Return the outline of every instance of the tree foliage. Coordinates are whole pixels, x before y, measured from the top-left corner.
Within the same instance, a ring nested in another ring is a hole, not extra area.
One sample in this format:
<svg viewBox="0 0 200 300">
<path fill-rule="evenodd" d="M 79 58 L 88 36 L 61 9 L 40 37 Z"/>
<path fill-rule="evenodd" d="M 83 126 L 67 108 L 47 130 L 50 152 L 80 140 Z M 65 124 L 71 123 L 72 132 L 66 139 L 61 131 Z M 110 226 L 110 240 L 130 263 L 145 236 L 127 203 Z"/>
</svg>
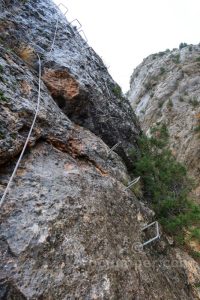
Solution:
<svg viewBox="0 0 200 300">
<path fill-rule="evenodd" d="M 188 196 L 193 186 L 192 180 L 188 178 L 186 168 L 181 163 L 177 162 L 168 146 L 169 133 L 165 124 L 154 127 L 151 131 L 151 137 L 143 136 L 139 139 L 139 144 L 141 152 L 140 157 L 136 159 L 134 174 L 142 177 L 144 189 L 144 195 L 154 210 L 159 220 L 163 225 L 166 231 L 170 233 L 174 233 L 178 238 L 184 231 L 192 226 L 200 226 L 200 207 L 189 200 Z"/>
</svg>

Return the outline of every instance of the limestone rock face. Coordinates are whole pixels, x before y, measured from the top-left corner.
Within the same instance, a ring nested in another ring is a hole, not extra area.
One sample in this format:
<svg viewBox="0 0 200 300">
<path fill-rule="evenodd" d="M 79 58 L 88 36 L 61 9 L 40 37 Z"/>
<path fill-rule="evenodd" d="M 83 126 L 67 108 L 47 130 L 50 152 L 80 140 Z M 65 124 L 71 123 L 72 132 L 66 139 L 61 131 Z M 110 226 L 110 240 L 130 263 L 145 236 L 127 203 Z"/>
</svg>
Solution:
<svg viewBox="0 0 200 300">
<path fill-rule="evenodd" d="M 173 152 L 177 159 L 185 163 L 197 182 L 198 186 L 194 192 L 198 203 L 200 198 L 200 142 L 200 89 L 200 45 L 194 46 L 190 45 L 179 50 L 167 51 L 151 55 L 144 60 L 135 70 L 131 78 L 130 89 L 128 97 L 140 121 L 143 130 L 148 133 L 150 128 L 157 123 L 166 123 L 170 136 L 170 145 Z"/>
<path fill-rule="evenodd" d="M 78 124 L 87 128 L 102 138 L 110 147 L 121 141 L 120 145 L 116 150 L 124 159 L 129 166 L 130 162 L 128 148 L 137 146 L 136 136 L 140 133 L 140 128 L 133 112 L 127 99 L 118 92 L 117 85 L 110 76 L 102 60 L 78 33 L 77 29 L 70 24 L 56 6 L 48 0 L 40 1 L 9 1 L 5 2 L 0 19 L 0 27 L 1 43 L 6 45 L 7 49 L 11 49 L 28 64 L 37 71 L 38 67 L 38 62 L 36 52 L 42 57 L 43 80 L 52 96 L 59 106 L 71 120 Z M 54 46 L 53 42 L 56 31 Z"/>
<path fill-rule="evenodd" d="M 0 195 L 2 195 L 21 151 L 31 125 L 36 106 L 38 94 L 38 68 L 37 53 L 42 57 L 41 103 L 38 118 L 29 144 L 8 194 L 0 212 L 0 299 L 142 299 L 199 299 L 198 289 L 200 270 L 196 262 L 178 249 L 172 248 L 162 234 L 160 240 L 142 250 L 140 245 L 156 233 L 153 229 L 146 233 L 141 231 L 143 225 L 152 220 L 153 213 L 140 202 L 131 191 L 124 189 L 130 179 L 126 165 L 130 165 L 128 150 L 131 146 L 137 148 L 137 138 L 141 131 L 129 102 L 116 92 L 116 84 L 111 78 L 97 54 L 91 49 L 82 50 L 86 44 L 51 1 L 12 1 L 7 0 L 1 2 L 0 30 L 1 34 L 0 59 Z M 57 18 L 59 17 L 58 33 L 53 52 L 49 54 Z M 122 157 L 108 149 L 117 142 L 121 142 L 118 152 Z"/>
</svg>

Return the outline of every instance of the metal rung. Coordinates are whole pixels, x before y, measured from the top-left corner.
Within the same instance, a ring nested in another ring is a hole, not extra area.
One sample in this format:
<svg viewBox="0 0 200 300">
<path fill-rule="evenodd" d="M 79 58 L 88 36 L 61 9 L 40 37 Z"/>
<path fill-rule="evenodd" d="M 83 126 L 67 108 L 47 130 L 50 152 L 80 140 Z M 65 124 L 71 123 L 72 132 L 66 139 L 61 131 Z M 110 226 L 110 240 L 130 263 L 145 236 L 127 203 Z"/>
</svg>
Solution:
<svg viewBox="0 0 200 300">
<path fill-rule="evenodd" d="M 85 41 L 87 45 L 88 41 L 88 40 L 83 30 L 82 29 L 79 31 L 78 32 Z M 82 33 L 82 34 L 81 35 L 81 33 Z"/>
<path fill-rule="evenodd" d="M 92 49 L 92 50 L 94 49 L 90 46 L 85 47 L 83 50 L 88 50 Z"/>
<path fill-rule="evenodd" d="M 59 17 L 58 17 L 56 22 L 56 26 L 55 30 L 52 44 L 50 49 L 49 53 L 50 55 L 53 50 L 55 42 L 58 29 Z M 61 2 L 58 6 L 58 7 L 62 12 L 65 16 L 68 11 L 68 8 L 63 4 Z M 64 7 L 66 11 L 64 13 L 60 8 L 60 6 L 63 6 Z"/>
<path fill-rule="evenodd" d="M 81 29 L 82 26 L 78 19 L 76 19 L 72 20 L 69 24 L 72 26 L 75 26 L 77 31 L 80 29 Z M 75 25 L 72 24 L 75 22 L 77 22 L 79 26 L 78 27 Z"/>
<path fill-rule="evenodd" d="M 140 176 L 134 179 L 134 180 L 129 183 L 129 185 L 123 190 L 125 191 L 131 187 L 131 186 L 135 184 L 140 180 Z"/>
<path fill-rule="evenodd" d="M 113 146 L 108 152 L 108 156 L 109 156 L 111 152 L 115 150 L 121 143 L 122 142 L 119 142 Z"/>
<path fill-rule="evenodd" d="M 60 8 L 60 6 L 63 6 L 65 8 L 65 12 L 64 12 L 61 10 L 64 15 L 66 15 L 67 11 L 68 13 L 68 9 L 63 3 L 59 3 L 58 7 Z"/>
<path fill-rule="evenodd" d="M 158 223 L 159 222 L 155 221 L 151 223 L 150 224 L 145 226 L 142 230 L 143 231 L 152 226 L 155 224 L 156 232 L 156 236 L 143 243 L 141 246 L 142 248 L 152 242 L 155 241 L 155 240 L 160 238 L 159 227 Z"/>
</svg>

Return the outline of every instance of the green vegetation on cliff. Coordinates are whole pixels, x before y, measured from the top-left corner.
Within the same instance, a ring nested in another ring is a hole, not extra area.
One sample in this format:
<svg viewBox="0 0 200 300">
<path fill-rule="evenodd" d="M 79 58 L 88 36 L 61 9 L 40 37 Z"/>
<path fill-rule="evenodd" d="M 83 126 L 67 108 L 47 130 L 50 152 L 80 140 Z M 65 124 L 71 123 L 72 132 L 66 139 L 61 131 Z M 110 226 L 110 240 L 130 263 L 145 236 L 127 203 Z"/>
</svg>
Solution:
<svg viewBox="0 0 200 300">
<path fill-rule="evenodd" d="M 151 129 L 151 138 L 143 135 L 139 140 L 139 144 L 141 151 L 140 157 L 136 159 L 135 170 L 136 175 L 141 176 L 143 181 L 144 187 L 143 191 L 145 198 L 149 200 L 149 202 L 154 210 L 159 221 L 163 226 L 166 232 L 174 235 L 177 242 L 185 243 L 185 235 L 186 231 L 189 232 L 189 239 L 194 239 L 200 242 L 200 236 L 198 228 L 200 224 L 200 207 L 189 199 L 189 193 L 193 186 L 192 180 L 188 178 L 186 168 L 181 163 L 177 162 L 172 153 L 168 147 L 168 141 L 169 135 L 166 125 L 161 125 Z"/>
</svg>

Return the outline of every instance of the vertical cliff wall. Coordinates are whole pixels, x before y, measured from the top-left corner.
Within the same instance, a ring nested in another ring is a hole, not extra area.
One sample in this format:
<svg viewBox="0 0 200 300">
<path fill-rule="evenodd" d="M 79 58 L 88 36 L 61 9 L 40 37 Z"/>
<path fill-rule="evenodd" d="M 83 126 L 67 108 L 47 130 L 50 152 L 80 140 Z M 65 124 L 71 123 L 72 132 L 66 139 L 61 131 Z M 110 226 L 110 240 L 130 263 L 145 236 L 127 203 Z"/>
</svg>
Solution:
<svg viewBox="0 0 200 300">
<path fill-rule="evenodd" d="M 200 87 L 200 45 L 190 45 L 180 49 L 176 49 L 172 51 L 159 52 L 148 57 L 136 68 L 131 78 L 129 98 L 144 131 L 148 132 L 150 128 L 159 123 L 165 123 L 169 131 L 170 139 L 170 145 L 174 155 L 181 161 L 186 164 L 190 173 L 195 179 L 197 183 L 197 187 L 194 192 L 197 201 L 199 202 L 200 194 L 199 170 L 200 158 L 200 145 L 199 141 L 200 123 L 200 99 L 199 95 Z"/>
<path fill-rule="evenodd" d="M 51 1 L 23 1 L 1 1 L 0 30 L 0 193 L 2 195 L 26 139 L 35 111 L 38 94 L 38 63 L 37 54 L 41 55 L 42 69 L 41 98 L 40 109 L 30 142 L 0 213 L 0 268 L 0 299 L 188 299 L 199 299 L 199 266 L 182 251 L 173 247 L 163 236 L 160 240 L 141 251 L 140 245 L 155 233 L 151 230 L 147 233 L 141 231 L 144 225 L 152 220 L 154 213 L 141 204 L 131 191 L 125 189 L 130 178 L 126 168 L 135 164 L 129 160 L 128 149 L 134 147 L 138 152 L 137 139 L 141 131 L 128 101 L 122 96 L 118 87 L 108 73 L 101 59 L 84 41 Z M 50 53 L 57 20 L 59 19 L 55 45 Z M 118 154 L 109 151 L 111 146 L 119 142 Z"/>
<path fill-rule="evenodd" d="M 4 11 L 0 20 L 1 42 L 11 49 L 14 49 L 16 53 L 23 58 L 37 70 L 37 58 L 32 52 L 36 51 L 42 58 L 43 80 L 53 98 L 65 114 L 73 121 L 78 124 L 87 128 L 99 136 L 110 146 L 112 146 L 120 141 L 121 143 L 117 150 L 129 164 L 128 149 L 133 146 L 137 147 L 136 136 L 139 134 L 140 130 L 133 112 L 130 107 L 129 102 L 124 98 L 116 84 L 108 73 L 106 67 L 101 59 L 79 34 L 76 28 L 69 24 L 66 19 L 53 4 L 48 1 L 33 1 L 17 2 L 7 1 L 8 10 Z M 56 37 L 52 53 L 50 52 L 55 34 L 56 30 Z"/>
</svg>

